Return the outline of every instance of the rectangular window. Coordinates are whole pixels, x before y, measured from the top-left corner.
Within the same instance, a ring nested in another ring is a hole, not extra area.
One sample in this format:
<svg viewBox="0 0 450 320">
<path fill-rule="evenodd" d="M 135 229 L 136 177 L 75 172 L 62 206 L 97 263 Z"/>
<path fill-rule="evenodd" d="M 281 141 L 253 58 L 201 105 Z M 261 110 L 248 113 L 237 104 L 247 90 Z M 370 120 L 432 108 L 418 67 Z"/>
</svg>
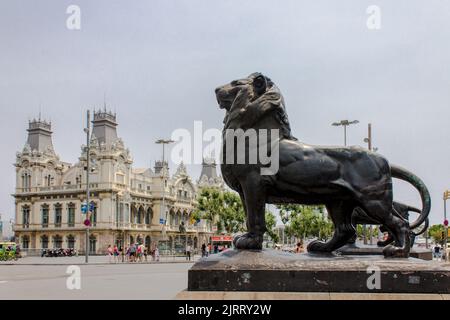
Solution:
<svg viewBox="0 0 450 320">
<path fill-rule="evenodd" d="M 55 205 L 55 227 L 61 227 L 62 219 L 62 206 L 60 205 Z"/>
<path fill-rule="evenodd" d="M 23 228 L 29 228 L 30 220 L 30 210 L 28 206 L 22 208 L 22 214 Z"/>
<path fill-rule="evenodd" d="M 47 206 L 42 206 L 41 210 L 42 212 L 42 226 L 43 228 L 47 228 L 48 227 L 49 219 L 49 207 Z"/>
<path fill-rule="evenodd" d="M 69 204 L 68 209 L 68 227 L 74 227 L 75 225 L 75 205 L 73 204 Z"/>
</svg>

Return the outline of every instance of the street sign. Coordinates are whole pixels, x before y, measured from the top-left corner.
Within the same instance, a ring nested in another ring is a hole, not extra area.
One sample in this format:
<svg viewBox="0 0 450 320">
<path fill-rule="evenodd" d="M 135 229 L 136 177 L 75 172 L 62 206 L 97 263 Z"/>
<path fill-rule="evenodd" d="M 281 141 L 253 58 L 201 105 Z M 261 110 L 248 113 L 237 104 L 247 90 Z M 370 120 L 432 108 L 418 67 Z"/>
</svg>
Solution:
<svg viewBox="0 0 450 320">
<path fill-rule="evenodd" d="M 89 209 L 90 212 L 93 212 L 95 208 L 95 203 L 94 202 L 90 202 Z"/>
<path fill-rule="evenodd" d="M 165 224 L 165 220 L 162 218 L 161 218 L 159 223 L 161 224 Z"/>
<path fill-rule="evenodd" d="M 83 204 L 82 203 L 81 208 L 82 213 L 86 214 L 87 212 L 87 205 L 85 204 Z"/>
<path fill-rule="evenodd" d="M 88 227 L 88 226 L 92 225 L 91 224 L 89 219 L 85 219 L 83 223 L 84 223 L 84 225 Z"/>
<path fill-rule="evenodd" d="M 448 226 L 448 221 L 446 218 L 444 221 L 444 226 L 448 227 L 446 226 Z"/>
</svg>

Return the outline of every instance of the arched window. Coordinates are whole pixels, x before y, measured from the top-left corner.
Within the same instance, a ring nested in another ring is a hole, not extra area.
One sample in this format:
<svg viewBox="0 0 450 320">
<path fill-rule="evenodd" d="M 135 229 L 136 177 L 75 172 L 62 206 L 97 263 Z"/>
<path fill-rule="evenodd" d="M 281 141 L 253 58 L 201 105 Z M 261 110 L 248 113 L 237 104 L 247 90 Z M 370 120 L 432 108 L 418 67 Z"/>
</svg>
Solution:
<svg viewBox="0 0 450 320">
<path fill-rule="evenodd" d="M 44 235 L 42 236 L 41 237 L 41 245 L 42 249 L 48 249 L 48 247 L 49 241 L 48 236 Z"/>
<path fill-rule="evenodd" d="M 70 249 L 74 249 L 75 247 L 75 237 L 72 235 L 68 235 L 67 238 L 67 247 Z"/>
<path fill-rule="evenodd" d="M 54 211 L 55 216 L 54 223 L 55 227 L 61 227 L 62 221 L 62 205 L 58 203 L 54 206 L 55 213 Z"/>
<path fill-rule="evenodd" d="M 30 220 L 30 207 L 28 206 L 23 206 L 22 209 L 22 218 L 23 228 L 29 228 Z"/>
<path fill-rule="evenodd" d="M 180 214 L 181 216 L 180 212 L 177 212 L 175 215 L 175 226 L 178 226 L 180 222 Z"/>
<path fill-rule="evenodd" d="M 71 203 L 69 203 L 67 207 L 68 217 L 68 227 L 74 227 L 75 225 L 75 211 L 76 207 L 75 204 Z"/>
<path fill-rule="evenodd" d="M 24 190 L 25 191 L 30 191 L 31 185 L 31 174 L 27 172 L 26 172 L 22 174 L 22 187 Z"/>
<path fill-rule="evenodd" d="M 45 204 L 44 203 L 41 207 L 41 213 L 42 218 L 41 220 L 43 229 L 48 227 L 49 219 L 49 205 Z"/>
<path fill-rule="evenodd" d="M 131 223 L 137 223 L 137 210 L 135 206 L 133 205 L 131 205 Z"/>
<path fill-rule="evenodd" d="M 44 178 L 44 186 L 50 187 L 52 183 L 53 178 L 52 177 L 51 175 L 46 175 Z"/>
<path fill-rule="evenodd" d="M 97 240 L 95 236 L 93 235 L 92 234 L 89 238 L 89 253 L 91 254 L 95 254 L 96 252 L 96 246 Z"/>
<path fill-rule="evenodd" d="M 62 248 L 62 237 L 59 235 L 55 235 L 53 238 L 53 248 L 58 249 Z"/>
<path fill-rule="evenodd" d="M 24 235 L 22 238 L 22 249 L 28 249 L 29 247 L 29 245 L 30 239 L 28 235 Z"/>
<path fill-rule="evenodd" d="M 169 219 L 170 219 L 169 223 L 171 226 L 175 225 L 175 214 L 171 208 L 170 210 Z"/>
<path fill-rule="evenodd" d="M 142 222 L 143 212 L 143 208 L 141 207 L 139 207 L 137 215 L 136 223 L 139 224 L 143 223 Z"/>
<path fill-rule="evenodd" d="M 146 212 L 145 220 L 145 224 L 150 225 L 152 222 L 153 216 L 153 212 L 151 208 L 148 208 Z"/>
</svg>

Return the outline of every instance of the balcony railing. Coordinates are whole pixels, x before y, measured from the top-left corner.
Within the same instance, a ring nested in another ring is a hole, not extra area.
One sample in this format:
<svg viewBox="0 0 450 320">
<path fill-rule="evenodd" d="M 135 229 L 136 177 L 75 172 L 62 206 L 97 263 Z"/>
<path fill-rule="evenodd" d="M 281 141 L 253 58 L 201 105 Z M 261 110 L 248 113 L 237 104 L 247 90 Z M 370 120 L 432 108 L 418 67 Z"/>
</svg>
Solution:
<svg viewBox="0 0 450 320">
<path fill-rule="evenodd" d="M 52 192 L 59 191 L 57 192 L 66 191 L 80 191 L 86 189 L 86 184 L 64 184 L 66 185 L 47 186 L 43 186 L 28 188 L 16 188 L 16 193 L 27 193 Z M 126 188 L 126 184 L 116 183 L 90 183 L 88 187 L 92 190 L 101 189 L 121 189 L 121 190 Z"/>
</svg>

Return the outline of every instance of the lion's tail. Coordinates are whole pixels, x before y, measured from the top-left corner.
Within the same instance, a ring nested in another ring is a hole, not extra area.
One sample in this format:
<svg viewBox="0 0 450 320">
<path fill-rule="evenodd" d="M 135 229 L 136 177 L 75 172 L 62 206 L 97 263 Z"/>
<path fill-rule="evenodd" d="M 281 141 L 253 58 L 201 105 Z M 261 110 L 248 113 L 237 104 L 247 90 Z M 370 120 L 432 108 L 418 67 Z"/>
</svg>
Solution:
<svg viewBox="0 0 450 320">
<path fill-rule="evenodd" d="M 422 209 L 417 219 L 410 224 L 410 229 L 412 230 L 418 227 L 423 223 L 427 221 L 431 208 L 431 198 L 429 192 L 427 188 L 421 179 L 414 174 L 401 167 L 394 165 L 390 165 L 392 178 L 396 178 L 407 182 L 414 186 L 418 191 L 420 195 L 422 203 Z M 411 211 L 416 211 L 415 209 Z"/>
</svg>

